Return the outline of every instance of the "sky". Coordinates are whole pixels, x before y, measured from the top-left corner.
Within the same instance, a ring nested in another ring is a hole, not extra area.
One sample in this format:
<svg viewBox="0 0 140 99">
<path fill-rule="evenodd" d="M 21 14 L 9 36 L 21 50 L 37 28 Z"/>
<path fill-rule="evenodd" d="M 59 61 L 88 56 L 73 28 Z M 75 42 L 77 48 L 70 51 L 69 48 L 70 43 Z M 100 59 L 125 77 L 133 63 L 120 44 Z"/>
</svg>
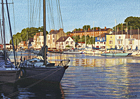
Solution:
<svg viewBox="0 0 140 99">
<path fill-rule="evenodd" d="M 115 26 L 115 19 L 117 22 L 117 24 L 122 23 L 123 23 L 126 18 L 130 16 L 140 17 L 140 0 L 60 0 L 60 4 L 62 19 L 64 32 L 66 32 L 74 30 L 74 28 L 81 28 L 85 25 L 89 25 L 92 27 L 98 27 L 105 28 L 103 27 L 111 28 Z M 42 15 L 43 16 L 42 11 L 39 12 L 38 9 L 42 10 L 42 2 L 40 2 L 41 0 L 8 0 L 8 2 L 12 2 L 13 1 L 14 4 L 9 4 L 10 14 L 13 32 L 13 34 L 15 34 L 22 31 L 22 29 L 29 27 L 37 27 L 37 28 L 43 25 Z M 46 30 L 49 31 L 51 30 L 49 29 L 59 29 L 60 27 L 59 23 L 58 22 L 58 17 L 57 10 L 54 10 L 58 8 L 55 5 L 55 1 L 57 0 L 52 0 L 52 4 L 54 4 L 53 11 L 54 18 L 56 26 L 54 27 L 52 24 L 52 28 L 48 22 L 46 22 Z M 6 39 L 8 43 L 10 39 L 8 35 L 9 34 L 6 34 L 7 38 Z M 48 1 L 50 0 L 46 0 L 46 5 L 48 5 Z M 34 9 L 34 11 L 29 11 L 29 7 L 30 9 Z M 34 8 L 30 8 L 33 6 L 34 6 Z M 32 21 L 34 18 L 34 22 Z M 45 18 L 48 19 L 48 17 Z"/>
</svg>

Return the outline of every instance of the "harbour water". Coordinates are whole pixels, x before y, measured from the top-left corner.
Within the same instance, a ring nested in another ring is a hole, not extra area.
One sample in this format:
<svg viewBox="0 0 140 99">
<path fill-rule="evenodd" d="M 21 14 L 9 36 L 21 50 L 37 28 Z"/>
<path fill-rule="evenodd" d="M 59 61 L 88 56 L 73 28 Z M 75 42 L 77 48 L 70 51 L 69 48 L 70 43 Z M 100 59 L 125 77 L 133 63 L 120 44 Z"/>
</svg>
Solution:
<svg viewBox="0 0 140 99">
<path fill-rule="evenodd" d="M 59 85 L 51 84 L 38 84 L 31 87 L 26 87 L 30 85 L 18 83 L 14 85 L 10 85 L 2 84 L 0 85 L 0 89 L 1 97 L 9 97 L 17 99 L 128 99 L 132 98 L 136 99 L 140 99 L 140 58 L 128 57 L 106 57 L 98 55 L 94 56 L 91 54 L 88 55 L 84 54 L 74 54 L 76 55 L 70 54 L 48 53 L 48 58 L 49 62 L 54 62 L 57 64 L 59 63 L 61 59 L 70 59 L 69 67 L 66 71 L 64 76 Z M 22 53 L 22 58 L 30 58 L 27 53 Z M 20 57 L 21 53 L 18 53 L 17 56 L 18 61 L 20 61 Z M 13 57 L 11 54 L 11 59 L 12 61 Z M 34 57 L 33 55 L 32 53 L 32 57 Z"/>
</svg>

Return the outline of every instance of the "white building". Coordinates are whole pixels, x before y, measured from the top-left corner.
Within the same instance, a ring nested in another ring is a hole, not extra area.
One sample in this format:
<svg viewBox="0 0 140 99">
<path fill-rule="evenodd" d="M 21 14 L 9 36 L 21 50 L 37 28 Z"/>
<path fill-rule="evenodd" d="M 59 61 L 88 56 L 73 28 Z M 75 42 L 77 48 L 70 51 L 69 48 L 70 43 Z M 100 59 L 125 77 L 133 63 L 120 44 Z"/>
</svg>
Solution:
<svg viewBox="0 0 140 99">
<path fill-rule="evenodd" d="M 59 38 L 56 42 L 56 49 L 67 49 L 68 47 L 73 48 L 75 48 L 75 43 L 73 39 L 71 37 L 67 36 L 63 36 Z"/>
</svg>

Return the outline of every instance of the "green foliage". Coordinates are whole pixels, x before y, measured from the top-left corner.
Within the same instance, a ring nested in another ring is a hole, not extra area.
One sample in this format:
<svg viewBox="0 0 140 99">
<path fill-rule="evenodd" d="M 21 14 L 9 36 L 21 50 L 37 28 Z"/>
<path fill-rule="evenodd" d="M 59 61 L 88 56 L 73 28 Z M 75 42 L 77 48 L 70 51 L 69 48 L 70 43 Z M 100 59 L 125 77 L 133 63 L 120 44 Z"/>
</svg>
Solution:
<svg viewBox="0 0 140 99">
<path fill-rule="evenodd" d="M 66 47 L 70 47 L 68 44 Z"/>
<path fill-rule="evenodd" d="M 117 25 L 113 27 L 114 32 L 116 28 L 116 32 L 118 28 L 120 31 L 121 31 L 125 29 L 126 29 L 126 27 L 129 29 L 136 29 L 140 28 L 140 17 L 136 17 L 130 16 L 131 17 L 127 17 L 124 21 L 124 23 L 120 23 Z"/>
<path fill-rule="evenodd" d="M 81 28 L 76 28 L 71 32 L 77 31 L 81 31 Z"/>
<path fill-rule="evenodd" d="M 85 42 L 85 38 L 86 38 L 86 44 L 95 44 L 95 37 L 90 37 L 88 34 L 86 37 L 84 35 L 80 38 L 79 34 L 78 36 L 72 36 L 72 38 L 73 38 L 75 42 Z"/>
<path fill-rule="evenodd" d="M 84 25 L 83 28 L 83 30 L 87 30 L 90 29 L 90 25 Z"/>
<path fill-rule="evenodd" d="M 67 34 L 67 35 L 72 32 L 69 31 L 65 33 Z"/>
<path fill-rule="evenodd" d="M 94 27 L 94 30 L 98 29 L 102 29 L 99 27 Z M 92 29 L 93 31 L 93 28 Z"/>
<path fill-rule="evenodd" d="M 39 32 L 43 32 L 43 26 L 38 28 L 33 27 L 29 28 L 24 28 L 21 32 L 21 33 L 18 32 L 17 34 L 13 35 L 13 39 L 14 45 L 18 45 L 18 43 L 22 41 L 26 41 L 30 39 L 28 38 L 33 38 L 35 34 Z M 12 43 L 11 39 L 10 41 L 10 45 Z M 46 33 L 47 34 L 48 34 L 47 30 Z"/>
</svg>

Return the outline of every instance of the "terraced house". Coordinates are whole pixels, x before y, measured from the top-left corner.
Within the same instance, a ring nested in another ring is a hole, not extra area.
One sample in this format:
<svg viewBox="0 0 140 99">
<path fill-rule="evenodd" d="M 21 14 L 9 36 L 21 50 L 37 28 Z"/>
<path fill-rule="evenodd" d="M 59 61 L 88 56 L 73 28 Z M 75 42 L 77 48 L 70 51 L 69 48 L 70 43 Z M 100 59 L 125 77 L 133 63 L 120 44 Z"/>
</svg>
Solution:
<svg viewBox="0 0 140 99">
<path fill-rule="evenodd" d="M 66 32 L 65 34 L 62 28 L 58 29 L 60 30 L 51 30 L 49 34 L 47 36 L 47 44 L 49 49 L 56 49 L 57 48 L 56 44 L 58 44 L 56 42 L 59 38 L 63 36 L 67 36 Z"/>
<path fill-rule="evenodd" d="M 113 30 L 110 28 L 106 28 L 106 27 L 102 29 L 99 29 L 97 28 L 93 30 L 89 29 L 87 30 L 89 31 L 85 31 L 81 29 L 81 31 L 76 31 L 69 33 L 68 37 L 69 36 L 71 37 L 74 36 L 78 36 L 78 34 L 81 38 L 83 35 L 85 36 L 89 35 L 91 37 L 96 37 L 102 34 L 107 33 L 111 33 L 109 32 Z"/>
<path fill-rule="evenodd" d="M 106 35 L 108 35 L 108 33 L 105 33 L 100 35 L 96 37 L 95 38 L 95 47 L 98 48 L 105 49 L 106 47 Z"/>
</svg>

